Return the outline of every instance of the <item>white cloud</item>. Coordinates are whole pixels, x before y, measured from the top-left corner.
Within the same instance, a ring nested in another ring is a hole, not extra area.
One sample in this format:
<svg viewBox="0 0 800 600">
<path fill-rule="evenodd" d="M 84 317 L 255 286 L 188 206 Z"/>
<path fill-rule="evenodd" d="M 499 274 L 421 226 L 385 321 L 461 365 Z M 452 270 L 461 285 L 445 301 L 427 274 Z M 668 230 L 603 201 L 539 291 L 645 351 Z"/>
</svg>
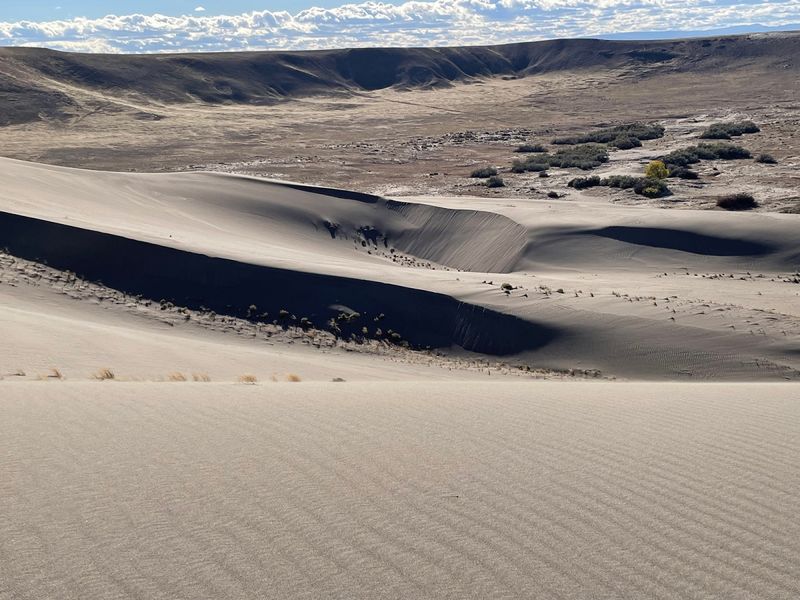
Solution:
<svg viewBox="0 0 800 600">
<path fill-rule="evenodd" d="M 201 6 L 197 6 L 194 10 L 194 12 L 204 12 L 206 11 L 205 7 Z"/>
<path fill-rule="evenodd" d="M 256 49 L 291 49 L 389 45 L 447 45 L 497 43 L 558 37 L 594 36 L 616 32 L 633 31 L 712 28 L 756 22 L 766 25 L 779 25 L 800 21 L 800 0 L 411 0 L 398 5 L 370 1 L 331 8 L 310 8 L 297 13 L 264 11 L 225 16 L 204 15 L 202 6 L 196 7 L 194 14 L 176 17 L 160 15 L 111 15 L 97 19 L 78 18 L 45 22 L 0 22 L 0 45 L 35 45 L 60 49 L 111 52 L 151 52 Z"/>
</svg>

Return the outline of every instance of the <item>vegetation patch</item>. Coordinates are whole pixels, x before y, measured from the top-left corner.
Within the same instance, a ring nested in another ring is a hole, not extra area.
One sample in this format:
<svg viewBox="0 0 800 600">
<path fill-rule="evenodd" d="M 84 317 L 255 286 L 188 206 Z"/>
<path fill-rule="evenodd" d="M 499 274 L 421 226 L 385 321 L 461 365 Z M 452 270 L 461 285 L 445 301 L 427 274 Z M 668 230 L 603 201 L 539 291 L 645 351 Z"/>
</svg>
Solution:
<svg viewBox="0 0 800 600">
<path fill-rule="evenodd" d="M 544 153 L 548 150 L 541 144 L 522 144 L 515 149 L 515 153 Z"/>
<path fill-rule="evenodd" d="M 664 127 L 658 124 L 650 124 L 638 122 L 605 128 L 582 134 L 557 138 L 552 143 L 562 145 L 571 145 L 593 143 L 608 144 L 621 149 L 626 149 L 641 146 L 641 141 L 662 138 L 665 131 Z"/>
<path fill-rule="evenodd" d="M 701 133 L 701 139 L 716 139 L 729 140 L 733 137 L 737 137 L 744 134 L 757 133 L 761 130 L 753 121 L 738 121 L 716 123 L 711 125 Z"/>
<path fill-rule="evenodd" d="M 726 143 L 701 143 L 701 144 L 674 151 L 662 157 L 660 160 L 664 162 L 670 172 L 680 167 L 687 167 L 690 165 L 699 163 L 702 160 L 734 160 L 751 158 L 752 156 L 748 150 L 740 146 Z"/>
<path fill-rule="evenodd" d="M 609 160 L 607 146 L 596 143 L 586 143 L 567 148 L 561 149 L 556 152 L 542 156 L 536 157 L 539 161 L 552 167 L 563 168 L 578 168 L 584 170 L 589 170 L 598 167 Z"/>
<path fill-rule="evenodd" d="M 601 179 L 597 176 L 575 178 L 568 183 L 568 186 L 578 190 L 601 186 L 622 189 L 632 189 L 636 194 L 651 198 L 657 198 L 667 196 L 671 193 L 663 180 L 654 178 L 626 176 L 616 175 Z"/>
</svg>

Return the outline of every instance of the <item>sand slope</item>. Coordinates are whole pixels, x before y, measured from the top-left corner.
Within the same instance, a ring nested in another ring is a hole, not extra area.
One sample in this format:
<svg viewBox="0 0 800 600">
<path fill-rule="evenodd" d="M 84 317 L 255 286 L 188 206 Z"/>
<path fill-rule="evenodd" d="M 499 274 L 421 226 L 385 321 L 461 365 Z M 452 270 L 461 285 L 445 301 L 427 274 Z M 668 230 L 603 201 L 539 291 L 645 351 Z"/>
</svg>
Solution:
<svg viewBox="0 0 800 600">
<path fill-rule="evenodd" d="M 579 599 L 794 598 L 800 595 L 800 503 L 798 386 L 794 385 L 600 384 L 306 384 L 232 385 L 57 383 L 4 385 L 0 413 L 0 597 L 211 598 L 539 598 Z"/>
<path fill-rule="evenodd" d="M 14 255 L 71 271 L 127 293 L 242 317 L 254 306 L 274 319 L 284 309 L 323 328 L 343 311 L 356 316 L 342 325 L 346 334 L 394 330 L 415 345 L 445 348 L 454 345 L 481 353 L 513 357 L 544 367 L 595 369 L 623 377 L 788 378 L 797 377 L 800 319 L 793 273 L 799 266 L 800 239 L 794 215 L 677 211 L 573 203 L 531 202 L 509 206 L 479 199 L 422 199 L 418 202 L 401 202 L 349 192 L 209 173 L 151 175 L 93 172 L 0 159 L 0 174 L 7 183 L 0 192 L 0 242 Z M 508 282 L 514 289 L 506 295 L 499 284 Z"/>
</svg>

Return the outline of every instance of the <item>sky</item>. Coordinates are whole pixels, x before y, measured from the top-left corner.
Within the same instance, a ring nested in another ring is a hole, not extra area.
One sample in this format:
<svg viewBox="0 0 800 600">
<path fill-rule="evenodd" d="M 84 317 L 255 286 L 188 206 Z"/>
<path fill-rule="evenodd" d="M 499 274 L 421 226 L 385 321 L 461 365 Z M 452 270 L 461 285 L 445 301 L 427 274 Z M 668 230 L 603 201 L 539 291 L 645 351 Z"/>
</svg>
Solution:
<svg viewBox="0 0 800 600">
<path fill-rule="evenodd" d="M 800 0 L 376 0 L 343 2 L 339 0 L 113 0 L 0 0 L 0 46 L 39 46 L 62 50 L 118 53 L 256 50 L 267 49 L 307 49 L 362 46 L 417 46 L 472 45 L 571 37 L 606 37 L 633 32 L 670 31 L 672 36 L 683 31 L 710 30 L 756 24 L 778 28 L 800 23 Z"/>
</svg>

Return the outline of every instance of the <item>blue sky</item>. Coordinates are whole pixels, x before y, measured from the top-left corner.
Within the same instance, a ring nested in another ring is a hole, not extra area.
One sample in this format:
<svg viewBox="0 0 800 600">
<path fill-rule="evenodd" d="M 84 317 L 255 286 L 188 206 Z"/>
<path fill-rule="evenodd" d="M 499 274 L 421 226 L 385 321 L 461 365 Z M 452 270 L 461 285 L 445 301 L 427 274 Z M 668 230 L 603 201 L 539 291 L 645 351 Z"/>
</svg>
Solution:
<svg viewBox="0 0 800 600">
<path fill-rule="evenodd" d="M 419 46 L 474 45 L 575 37 L 605 37 L 633 32 L 671 31 L 669 38 L 685 32 L 731 28 L 759 24 L 774 28 L 798 28 L 800 21 L 800 0 L 351 0 L 347 4 L 342 0 L 89 0 L 0 0 L 0 46 L 36 46 L 71 51 L 115 53 L 140 53 L 282 49 L 308 49 L 365 46 Z"/>
</svg>

